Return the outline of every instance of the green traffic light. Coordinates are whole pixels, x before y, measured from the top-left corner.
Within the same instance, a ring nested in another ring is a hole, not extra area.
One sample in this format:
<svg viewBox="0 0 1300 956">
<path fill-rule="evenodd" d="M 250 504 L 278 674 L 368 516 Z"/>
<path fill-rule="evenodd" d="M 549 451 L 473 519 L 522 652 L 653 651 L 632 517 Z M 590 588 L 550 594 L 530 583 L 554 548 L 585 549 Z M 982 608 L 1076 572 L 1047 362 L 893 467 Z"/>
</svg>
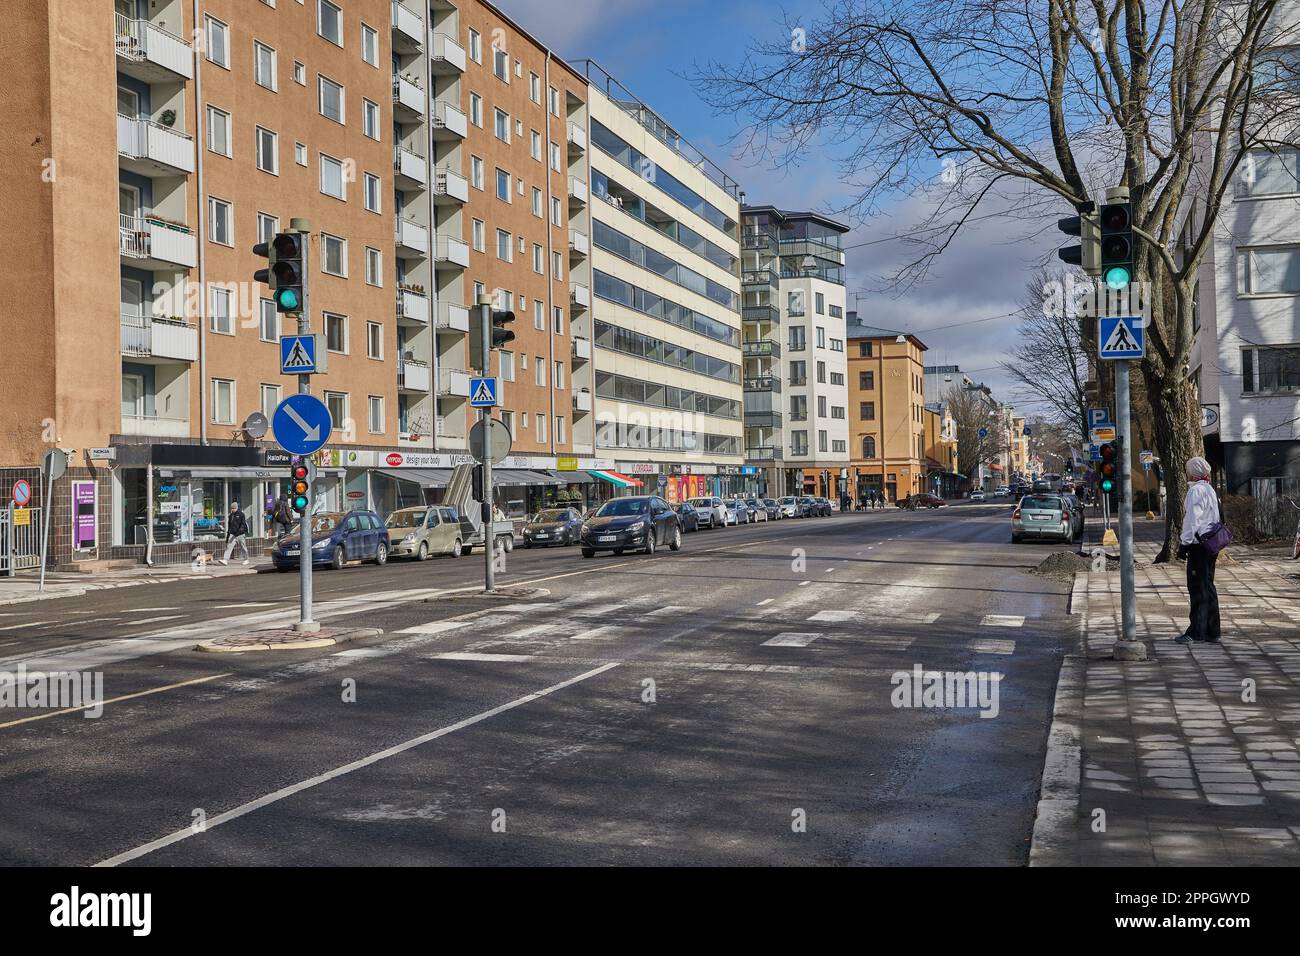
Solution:
<svg viewBox="0 0 1300 956">
<path fill-rule="evenodd" d="M 299 496 L 294 499 L 294 508 L 301 511 L 306 509 L 308 502 L 305 496 Z"/>
<path fill-rule="evenodd" d="M 1109 493 L 1113 491 L 1114 487 L 1114 482 L 1108 479 L 1101 482 L 1101 490 L 1104 492 Z"/>
<path fill-rule="evenodd" d="M 276 297 L 278 305 L 283 309 L 292 311 L 297 310 L 300 306 L 300 302 L 299 297 L 296 291 L 292 289 L 281 289 L 276 291 Z"/>
<path fill-rule="evenodd" d="M 1116 266 L 1107 270 L 1105 274 L 1105 279 L 1106 283 L 1110 288 L 1117 289 L 1121 289 L 1127 287 L 1131 282 L 1131 273 L 1126 267 L 1120 266 Z"/>
</svg>

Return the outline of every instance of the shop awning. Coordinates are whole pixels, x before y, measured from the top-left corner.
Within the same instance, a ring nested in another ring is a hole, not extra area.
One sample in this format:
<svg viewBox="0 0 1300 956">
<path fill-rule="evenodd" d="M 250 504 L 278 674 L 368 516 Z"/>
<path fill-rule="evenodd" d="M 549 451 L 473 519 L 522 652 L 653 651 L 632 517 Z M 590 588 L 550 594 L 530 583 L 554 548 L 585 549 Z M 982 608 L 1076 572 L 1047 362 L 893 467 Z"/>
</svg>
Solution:
<svg viewBox="0 0 1300 956">
<path fill-rule="evenodd" d="M 377 472 L 394 479 L 415 483 L 424 488 L 439 488 L 447 486 L 453 473 L 451 469 L 376 469 Z"/>
<path fill-rule="evenodd" d="M 642 487 L 643 483 L 638 479 L 610 470 L 588 470 L 588 474 L 596 478 L 607 482 L 619 488 Z"/>
<path fill-rule="evenodd" d="M 493 468 L 492 478 L 494 486 L 522 486 L 555 485 L 560 483 L 555 479 L 551 478 L 544 473 L 530 470 L 516 469 Z"/>
<path fill-rule="evenodd" d="M 553 479 L 556 484 L 564 485 L 571 484 L 588 484 L 595 483 L 597 479 L 593 478 L 586 471 L 540 471 L 539 473 Z"/>
</svg>

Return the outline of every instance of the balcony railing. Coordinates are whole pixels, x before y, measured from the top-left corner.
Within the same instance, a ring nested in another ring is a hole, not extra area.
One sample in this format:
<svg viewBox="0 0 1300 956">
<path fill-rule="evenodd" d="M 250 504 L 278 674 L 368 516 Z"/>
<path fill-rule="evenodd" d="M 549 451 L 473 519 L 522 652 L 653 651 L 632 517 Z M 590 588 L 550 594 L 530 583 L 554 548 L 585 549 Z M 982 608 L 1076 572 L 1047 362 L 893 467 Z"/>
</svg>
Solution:
<svg viewBox="0 0 1300 956">
<path fill-rule="evenodd" d="M 146 20 L 131 19 L 115 13 L 115 41 L 116 55 L 129 63 L 142 68 L 140 78 L 148 80 L 166 80 L 169 73 L 191 80 L 193 73 L 193 56 L 190 44 L 180 37 Z"/>
<path fill-rule="evenodd" d="M 447 302 L 439 302 L 438 311 L 437 327 L 439 331 L 461 333 L 468 333 L 470 328 L 470 309 L 463 305 Z"/>
<path fill-rule="evenodd" d="M 584 204 L 588 203 L 588 187 L 586 181 L 572 175 L 569 179 L 569 197 L 572 202 Z"/>
<path fill-rule="evenodd" d="M 403 76 L 393 76 L 392 81 L 393 103 L 395 111 L 400 113 L 404 111 L 408 119 L 413 113 L 417 118 L 424 116 L 426 104 L 426 93 L 418 84 Z"/>
<path fill-rule="evenodd" d="M 196 361 L 198 357 L 198 344 L 197 329 L 184 323 L 153 319 L 148 316 L 123 314 L 121 318 L 121 351 L 123 355 L 142 358 L 148 357 L 186 362 Z"/>
<path fill-rule="evenodd" d="M 570 251 L 576 255 L 583 256 L 589 255 L 589 238 L 586 234 L 572 228 L 569 233 L 569 245 Z"/>
<path fill-rule="evenodd" d="M 445 101 L 439 100 L 435 102 L 432 136 L 436 139 L 464 139 L 468 133 L 468 122 L 466 114 L 457 107 Z"/>
<path fill-rule="evenodd" d="M 749 286 L 766 286 L 774 289 L 779 286 L 779 275 L 775 269 L 761 269 L 757 270 L 749 270 L 742 273 L 742 285 Z"/>
<path fill-rule="evenodd" d="M 746 378 L 743 381 L 743 391 L 766 392 L 781 392 L 781 381 L 779 377 L 769 375 Z"/>
<path fill-rule="evenodd" d="M 422 21 L 420 15 L 413 11 L 397 0 L 393 0 L 391 24 L 395 32 L 393 39 L 394 46 L 402 52 L 414 52 L 419 49 L 422 41 Z"/>
<path fill-rule="evenodd" d="M 449 368 L 439 368 L 439 384 L 438 391 L 440 395 L 448 396 L 469 397 L 469 383 L 470 375 L 467 371 Z"/>
<path fill-rule="evenodd" d="M 171 264 L 192 268 L 197 264 L 197 247 L 195 235 L 188 227 L 163 221 L 152 217 L 137 217 L 120 214 L 120 254 L 125 257 L 142 261 L 145 268 L 165 268 Z"/>
<path fill-rule="evenodd" d="M 448 169 L 440 169 L 435 171 L 435 199 L 441 199 L 440 205 L 453 205 L 468 202 L 469 198 L 469 189 L 468 180 L 458 172 Z"/>
<path fill-rule="evenodd" d="M 742 320 L 748 322 L 763 322 L 771 324 L 779 324 L 781 316 L 778 309 L 769 305 L 764 306 L 746 306 L 742 308 Z"/>
<path fill-rule="evenodd" d="M 768 249 L 775 255 L 779 248 L 777 237 L 771 233 L 747 230 L 742 232 L 742 250 L 759 250 Z"/>
<path fill-rule="evenodd" d="M 137 171 L 148 173 L 155 170 L 155 164 L 166 168 L 157 171 L 169 173 L 192 173 L 195 168 L 193 141 L 189 135 L 143 118 L 117 114 L 118 153 L 130 159 L 142 161 Z"/>
<path fill-rule="evenodd" d="M 571 301 L 575 305 L 585 309 L 590 307 L 590 291 L 588 286 L 581 284 L 573 284 L 571 290 Z"/>
<path fill-rule="evenodd" d="M 587 137 L 585 129 L 577 123 L 568 123 L 567 143 L 576 151 L 582 151 L 587 149 Z"/>
<path fill-rule="evenodd" d="M 764 446 L 751 446 L 746 448 L 745 453 L 745 457 L 747 461 L 768 461 L 780 459 L 780 446 L 768 445 Z"/>
<path fill-rule="evenodd" d="M 464 72 L 467 64 L 465 50 L 453 37 L 442 33 L 433 33 L 432 38 L 432 52 L 430 67 L 435 74 L 444 75 L 452 75 Z"/>
<path fill-rule="evenodd" d="M 582 361 L 589 361 L 591 358 L 591 343 L 588 338 L 581 336 L 574 336 L 572 340 L 572 355 L 575 360 Z"/>
<path fill-rule="evenodd" d="M 396 317 L 427 325 L 429 317 L 429 302 L 426 294 L 399 288 L 396 298 Z"/>
<path fill-rule="evenodd" d="M 439 265 L 454 268 L 467 268 L 469 264 L 469 245 L 462 240 L 451 237 L 438 237 L 437 242 L 435 260 Z"/>
<path fill-rule="evenodd" d="M 431 375 L 429 364 L 411 359 L 402 358 L 398 367 L 398 387 L 417 392 L 426 392 L 430 391 Z"/>
<path fill-rule="evenodd" d="M 593 397 L 591 392 L 582 390 L 572 392 L 572 407 L 575 412 L 591 413 L 593 405 Z"/>
<path fill-rule="evenodd" d="M 751 357 L 760 358 L 764 357 L 779 358 L 781 351 L 779 343 L 771 340 L 751 340 L 743 342 L 743 353 L 745 357 Z"/>
<path fill-rule="evenodd" d="M 400 178 L 417 183 L 422 186 L 427 183 L 427 165 L 424 156 L 404 147 L 395 146 L 394 165 L 395 171 Z"/>
<path fill-rule="evenodd" d="M 405 255 L 423 258 L 428 255 L 428 232 L 425 226 L 410 220 L 402 219 L 397 222 L 395 230 L 395 242 L 399 248 L 406 251 Z"/>
<path fill-rule="evenodd" d="M 122 434 L 152 437 L 169 438 L 189 437 L 189 423 L 187 418 L 171 417 L 156 415 L 128 413 L 124 408 L 121 418 Z"/>
</svg>

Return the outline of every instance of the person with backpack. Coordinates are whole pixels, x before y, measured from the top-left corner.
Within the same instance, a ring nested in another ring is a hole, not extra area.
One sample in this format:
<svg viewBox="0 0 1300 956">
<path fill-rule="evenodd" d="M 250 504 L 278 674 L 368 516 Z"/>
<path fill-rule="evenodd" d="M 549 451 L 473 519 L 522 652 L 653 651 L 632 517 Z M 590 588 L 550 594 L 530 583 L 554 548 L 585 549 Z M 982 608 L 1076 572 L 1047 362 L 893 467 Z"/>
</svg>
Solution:
<svg viewBox="0 0 1300 956">
<path fill-rule="evenodd" d="M 292 529 L 294 519 L 287 495 L 281 492 L 273 511 L 273 520 L 278 538 L 288 535 Z"/>
<path fill-rule="evenodd" d="M 250 555 L 247 545 L 247 538 L 249 530 L 246 518 L 240 509 L 238 502 L 232 500 L 227 522 L 226 539 L 227 544 L 223 558 L 219 560 L 222 565 L 227 565 L 237 545 L 242 551 L 244 565 L 250 565 Z"/>
<path fill-rule="evenodd" d="M 1178 557 L 1187 561 L 1186 574 L 1190 605 L 1190 618 L 1187 630 L 1173 640 L 1181 644 L 1204 643 L 1219 643 L 1221 634 L 1219 604 L 1214 579 L 1218 551 L 1232 539 L 1222 521 L 1218 499 L 1210 483 L 1211 467 L 1204 457 L 1193 457 L 1186 462 L 1186 473 L 1188 482 Z"/>
</svg>

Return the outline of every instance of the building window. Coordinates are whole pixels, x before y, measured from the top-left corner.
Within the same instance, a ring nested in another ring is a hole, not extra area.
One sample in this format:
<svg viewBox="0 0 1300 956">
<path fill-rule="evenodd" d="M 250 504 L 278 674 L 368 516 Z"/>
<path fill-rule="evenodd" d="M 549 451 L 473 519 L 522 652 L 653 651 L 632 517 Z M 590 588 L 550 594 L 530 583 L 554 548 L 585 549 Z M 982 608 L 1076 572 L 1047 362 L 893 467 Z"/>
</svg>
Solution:
<svg viewBox="0 0 1300 956">
<path fill-rule="evenodd" d="M 472 245 L 474 250 L 480 252 L 485 252 L 485 222 L 475 218 L 472 222 Z"/>
<path fill-rule="evenodd" d="M 859 416 L 860 420 L 867 421 L 873 421 L 875 418 L 875 403 L 872 401 L 860 402 Z"/>
<path fill-rule="evenodd" d="M 553 387 L 557 390 L 561 390 L 565 389 L 564 364 L 558 361 L 554 363 L 553 372 Z"/>
<path fill-rule="evenodd" d="M 347 353 L 347 322 L 344 316 L 331 313 L 324 313 L 324 325 L 327 349 L 332 352 Z"/>
<path fill-rule="evenodd" d="M 539 413 L 536 417 L 537 426 L 536 429 L 536 442 L 541 443 L 546 442 L 547 432 L 547 418 L 543 415 Z"/>
<path fill-rule="evenodd" d="M 383 327 L 379 322 L 367 322 L 367 358 L 378 360 L 383 360 Z"/>
<path fill-rule="evenodd" d="M 379 176 L 364 172 L 364 200 L 365 210 L 376 213 L 381 213 L 381 181 Z"/>
<path fill-rule="evenodd" d="M 818 449 L 820 453 L 824 453 L 828 451 L 828 433 L 824 430 L 818 430 Z"/>
<path fill-rule="evenodd" d="M 509 84 L 509 58 L 507 52 L 499 47 L 493 46 L 493 71 L 497 78 Z"/>
<path fill-rule="evenodd" d="M 862 457 L 866 459 L 872 459 L 876 457 L 876 441 L 874 436 L 864 436 L 862 439 Z"/>
<path fill-rule="evenodd" d="M 319 111 L 321 115 L 340 124 L 344 124 L 344 90 L 343 86 L 322 75 L 318 75 L 319 85 Z"/>
<path fill-rule="evenodd" d="M 209 61 L 226 69 L 230 69 L 229 56 L 229 29 L 227 24 L 209 15 L 206 18 L 206 56 Z"/>
<path fill-rule="evenodd" d="M 365 253 L 366 257 L 366 281 L 368 285 L 383 287 L 382 251 L 372 247 L 366 247 Z"/>
<path fill-rule="evenodd" d="M 530 71 L 529 77 L 530 85 L 530 99 L 536 104 L 541 104 L 541 79 L 539 75 Z"/>
<path fill-rule="evenodd" d="M 815 330 L 816 334 L 816 342 L 817 348 L 826 348 L 826 339 L 824 327 L 817 326 Z"/>
<path fill-rule="evenodd" d="M 559 95 L 559 91 L 554 87 L 548 87 L 549 101 L 549 109 L 552 115 L 558 117 L 560 116 Z"/>
<path fill-rule="evenodd" d="M 859 371 L 859 388 L 862 390 L 874 390 L 874 371 Z"/>
<path fill-rule="evenodd" d="M 806 314 L 805 291 L 801 289 L 798 289 L 788 292 L 787 312 L 790 317 L 801 317 Z"/>
<path fill-rule="evenodd" d="M 303 62 L 295 60 L 293 64 L 293 81 L 299 85 L 305 86 L 307 80 L 305 64 Z"/>
<path fill-rule="evenodd" d="M 563 214 L 561 202 L 557 197 L 552 196 L 551 201 L 551 220 L 554 226 L 563 226 Z"/>
<path fill-rule="evenodd" d="M 259 170 L 272 174 L 278 174 L 278 136 L 274 132 L 259 126 L 255 128 L 256 156 L 256 165 Z"/>
<path fill-rule="evenodd" d="M 210 328 L 212 332 L 225 335 L 235 335 L 231 305 L 232 293 L 230 289 L 213 287 L 210 290 Z"/>
<path fill-rule="evenodd" d="M 565 419 L 560 416 L 555 416 L 555 422 L 554 435 L 556 443 L 561 444 L 565 443 L 566 439 L 565 432 Z"/>
<path fill-rule="evenodd" d="M 815 295 L 815 312 L 820 315 L 825 315 L 825 295 L 818 291 Z"/>
<path fill-rule="evenodd" d="M 325 396 L 326 405 L 329 411 L 335 434 L 351 432 L 348 406 L 348 393 L 330 392 L 326 391 Z"/>
<path fill-rule="evenodd" d="M 846 418 L 846 409 L 842 406 L 831 406 L 831 418 L 843 420 Z"/>
<path fill-rule="evenodd" d="M 467 45 L 470 57 L 475 63 L 482 64 L 482 43 L 481 34 L 473 28 L 468 28 L 468 41 Z"/>
<path fill-rule="evenodd" d="M 256 84 L 274 92 L 277 88 L 276 69 L 276 51 L 270 47 L 255 41 L 254 70 Z"/>
<path fill-rule="evenodd" d="M 800 351 L 806 349 L 805 327 L 801 326 L 791 326 L 789 329 L 789 342 L 788 347 L 790 351 Z"/>
<path fill-rule="evenodd" d="M 378 53 L 379 47 L 377 30 L 362 22 L 361 27 L 361 44 L 363 61 L 373 66 L 378 66 Z"/>
<path fill-rule="evenodd" d="M 509 114 L 498 108 L 494 112 L 494 130 L 496 137 L 506 143 L 510 143 L 510 119 Z"/>
<path fill-rule="evenodd" d="M 514 413 L 508 410 L 500 410 L 499 419 L 506 428 L 512 440 L 516 439 L 517 435 L 515 430 Z"/>
<path fill-rule="evenodd" d="M 806 361 L 792 361 L 789 367 L 790 385 L 799 386 L 806 385 Z"/>
<path fill-rule="evenodd" d="M 260 404 L 259 409 L 269 420 L 272 416 L 281 399 L 281 387 L 277 385 L 260 384 Z"/>
<path fill-rule="evenodd" d="M 380 119 L 380 113 L 378 104 L 368 99 L 363 99 L 363 134 L 367 137 L 377 141 L 381 138 L 379 129 Z"/>
<path fill-rule="evenodd" d="M 553 335 L 564 335 L 564 313 L 562 308 L 557 306 L 553 311 Z"/>
<path fill-rule="evenodd" d="M 511 179 L 510 174 L 501 168 L 496 168 L 496 194 L 497 198 L 507 202 L 512 202 L 511 191 Z"/>
<path fill-rule="evenodd" d="M 230 380 L 219 379 L 213 378 L 212 383 L 212 419 L 215 424 L 234 424 L 236 404 L 235 395 L 235 383 Z"/>
<path fill-rule="evenodd" d="M 317 24 L 317 33 L 322 37 L 338 46 L 343 47 L 342 9 L 328 0 L 318 0 Z"/>
<path fill-rule="evenodd" d="M 830 384 L 834 386 L 841 386 L 845 384 L 845 377 L 843 373 L 835 372 L 830 372 Z"/>
<path fill-rule="evenodd" d="M 830 340 L 830 349 L 835 352 L 844 352 L 844 343 L 842 339 L 832 338 Z"/>
<path fill-rule="evenodd" d="M 1263 196 L 1290 195 L 1300 193 L 1300 150 L 1295 147 L 1277 147 L 1269 150 L 1252 150 L 1246 153 L 1239 167 L 1234 187 L 1235 198 L 1247 198 Z"/>
<path fill-rule="evenodd" d="M 544 216 L 543 205 L 543 196 L 541 188 L 532 187 L 532 212 L 535 217 L 541 218 Z"/>
<path fill-rule="evenodd" d="M 347 277 L 347 241 L 339 237 L 322 233 L 321 238 L 321 268 L 324 273 L 340 277 Z"/>
<path fill-rule="evenodd" d="M 230 113 L 210 105 L 207 107 L 208 129 L 207 143 L 209 150 L 227 157 L 232 157 L 231 146 L 231 134 Z"/>
<path fill-rule="evenodd" d="M 1243 392 L 1250 395 L 1287 394 L 1300 391 L 1300 345 L 1261 347 L 1242 349 Z"/>
<path fill-rule="evenodd" d="M 472 123 L 480 128 L 483 126 L 483 103 L 482 98 L 479 94 L 471 92 L 469 100 L 469 118 Z"/>
<path fill-rule="evenodd" d="M 1241 293 L 1247 295 L 1300 293 L 1300 247 L 1275 247 L 1271 248 L 1238 249 L 1238 285 Z"/>
<path fill-rule="evenodd" d="M 278 218 L 265 213 L 257 212 L 257 237 L 259 242 L 269 242 L 278 230 Z"/>
<path fill-rule="evenodd" d="M 827 414 L 827 401 L 826 396 L 822 395 L 817 396 L 817 414 L 819 418 L 825 418 Z"/>
<path fill-rule="evenodd" d="M 514 353 L 508 350 L 501 350 L 500 355 L 500 366 L 501 378 L 506 382 L 515 382 Z"/>
<path fill-rule="evenodd" d="M 372 396 L 368 396 L 368 431 L 372 434 L 382 434 L 384 430 L 384 400 L 382 396 Z"/>
<path fill-rule="evenodd" d="M 544 271 L 544 250 L 540 244 L 533 244 L 533 250 L 532 265 L 534 273 L 542 274 Z"/>
<path fill-rule="evenodd" d="M 306 145 L 297 141 L 295 144 L 295 162 L 301 166 L 306 167 L 308 163 L 308 153 Z"/>
<path fill-rule="evenodd" d="M 341 200 L 346 200 L 345 187 L 342 162 L 334 158 L 322 153 L 320 157 L 320 188 L 322 193 Z"/>
<path fill-rule="evenodd" d="M 791 453 L 793 457 L 807 457 L 809 448 L 808 445 L 808 432 L 805 430 L 795 430 L 791 432 Z"/>
<path fill-rule="evenodd" d="M 562 254 L 557 251 L 552 253 L 553 258 L 552 265 L 552 275 L 555 280 L 563 280 L 564 275 L 563 270 L 563 263 Z"/>
<path fill-rule="evenodd" d="M 262 298 L 259 302 L 259 336 L 262 341 L 275 342 L 279 340 L 279 313 L 273 300 Z"/>
<path fill-rule="evenodd" d="M 859 357 L 873 357 L 873 342 L 867 340 L 859 341 Z"/>
<path fill-rule="evenodd" d="M 214 197 L 209 197 L 209 237 L 212 242 L 229 246 L 233 246 L 233 205 L 228 201 Z"/>
<path fill-rule="evenodd" d="M 513 244 L 511 234 L 504 230 L 498 229 L 496 232 L 497 243 L 496 244 L 496 255 L 498 259 L 508 262 L 512 261 Z"/>
<path fill-rule="evenodd" d="M 560 146 L 556 143 L 552 142 L 550 144 L 550 164 L 553 171 L 558 172 L 562 172 L 562 166 Z"/>
<path fill-rule="evenodd" d="M 542 356 L 537 356 L 534 362 L 534 366 L 535 384 L 540 387 L 546 386 L 546 364 Z"/>
<path fill-rule="evenodd" d="M 533 317 L 534 323 L 534 328 L 541 331 L 545 331 L 545 304 L 539 299 L 534 301 L 534 313 Z"/>
</svg>

